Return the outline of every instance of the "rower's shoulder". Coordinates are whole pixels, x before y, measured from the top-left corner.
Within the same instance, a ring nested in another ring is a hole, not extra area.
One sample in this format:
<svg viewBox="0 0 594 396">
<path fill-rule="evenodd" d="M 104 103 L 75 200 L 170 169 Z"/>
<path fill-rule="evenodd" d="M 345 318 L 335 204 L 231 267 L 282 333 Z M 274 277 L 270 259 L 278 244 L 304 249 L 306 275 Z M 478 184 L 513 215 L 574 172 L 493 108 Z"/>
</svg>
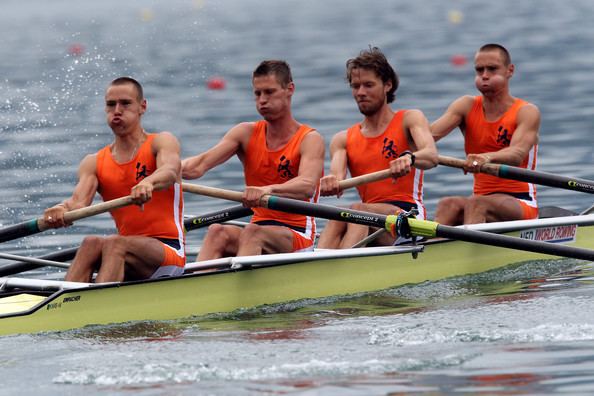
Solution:
<svg viewBox="0 0 594 396">
<path fill-rule="evenodd" d="M 520 108 L 518 110 L 518 118 L 521 122 L 522 119 L 529 119 L 540 120 L 540 110 L 537 105 L 527 101 L 522 100 Z"/>
<path fill-rule="evenodd" d="M 450 105 L 450 107 L 457 107 L 461 109 L 467 109 L 469 110 L 474 104 L 477 97 L 472 95 L 463 95 L 454 100 Z"/>
<path fill-rule="evenodd" d="M 179 141 L 175 135 L 171 132 L 167 131 L 155 132 L 157 133 L 152 134 L 154 137 L 151 142 L 151 148 L 154 154 L 155 154 L 162 150 L 167 150 L 180 151 L 180 146 Z"/>
<path fill-rule="evenodd" d="M 160 131 L 162 132 L 157 132 L 153 133 L 154 137 L 152 142 L 159 141 L 176 141 L 178 140 L 174 133 L 173 133 L 169 131 Z"/>
<path fill-rule="evenodd" d="M 248 121 L 244 122 L 240 122 L 229 129 L 226 135 L 229 137 L 233 137 L 238 138 L 247 136 L 251 136 L 251 135 L 256 127 L 257 122 L 253 121 Z"/>
<path fill-rule="evenodd" d="M 520 109 L 521 110 L 540 113 L 540 111 L 539 107 L 535 104 L 526 100 L 520 99 L 521 100 Z"/>
</svg>

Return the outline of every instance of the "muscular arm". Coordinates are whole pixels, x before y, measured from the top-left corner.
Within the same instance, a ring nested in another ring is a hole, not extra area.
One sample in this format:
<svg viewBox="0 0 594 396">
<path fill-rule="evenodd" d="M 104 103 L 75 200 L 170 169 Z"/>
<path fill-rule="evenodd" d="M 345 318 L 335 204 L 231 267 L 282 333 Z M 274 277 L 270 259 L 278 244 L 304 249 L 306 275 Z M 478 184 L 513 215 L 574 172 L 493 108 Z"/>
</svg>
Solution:
<svg viewBox="0 0 594 396">
<path fill-rule="evenodd" d="M 323 172 L 325 147 L 323 137 L 316 131 L 312 131 L 305 136 L 301 143 L 300 152 L 301 158 L 298 173 L 296 177 L 284 183 L 260 187 L 247 186 L 244 192 L 244 204 L 247 206 L 254 206 L 258 205 L 261 196 L 269 194 L 303 200 L 311 198 L 314 194 Z"/>
<path fill-rule="evenodd" d="M 135 203 L 141 204 L 151 199 L 153 191 L 165 189 L 180 180 L 180 158 L 179 154 L 180 150 L 178 141 L 170 132 L 162 132 L 153 140 L 151 149 L 156 158 L 157 169 L 151 174 L 143 179 L 131 189 L 130 195 L 135 199 Z"/>
<path fill-rule="evenodd" d="M 405 129 L 407 129 L 413 144 L 415 158 L 415 162 L 414 166 L 419 169 L 429 169 L 438 165 L 438 155 L 436 146 L 431 133 L 429 122 L 421 111 L 417 110 L 411 110 L 406 113 L 403 121 Z"/>
<path fill-rule="evenodd" d="M 446 136 L 458 126 L 462 131 L 464 127 L 464 120 L 466 115 L 471 109 L 474 98 L 471 96 L 467 95 L 454 100 L 443 115 L 431 124 L 431 133 L 435 141 L 437 141 Z"/>
<path fill-rule="evenodd" d="M 330 169 L 330 174 L 321 178 L 320 183 L 320 194 L 323 196 L 330 196 L 335 195 L 340 196 L 342 192 L 339 187 L 338 183 L 346 178 L 347 170 L 347 154 L 346 150 L 347 134 L 347 130 L 340 131 L 332 139 L 330 145 L 330 154 L 331 158 Z"/>
<path fill-rule="evenodd" d="M 156 162 L 157 168 L 155 172 L 145 179 L 152 183 L 155 190 L 165 189 L 174 183 L 181 181 L 181 171 L 180 148 L 179 142 L 175 136 L 168 132 L 161 132 L 153 141 L 153 151 L 156 156 Z"/>
<path fill-rule="evenodd" d="M 437 151 L 434 140 L 431 135 L 429 124 L 426 118 L 420 110 L 410 110 L 406 112 L 403 121 L 403 127 L 407 134 L 407 138 L 410 143 L 415 158 L 414 167 L 420 169 L 428 169 L 437 165 Z M 413 165 L 412 156 L 406 155 L 402 155 L 391 161 L 389 165 L 390 166 L 391 176 L 395 179 L 406 175 L 410 173 Z"/>
<path fill-rule="evenodd" d="M 44 213 L 44 220 L 52 228 L 62 227 L 67 225 L 64 221 L 64 212 L 85 207 L 90 205 L 97 191 L 98 183 L 98 179 L 96 173 L 96 153 L 85 157 L 80 164 L 78 174 L 78 182 L 71 197 L 65 200 L 61 203 L 45 210 Z"/>
<path fill-rule="evenodd" d="M 254 123 L 240 123 L 229 130 L 221 140 L 215 146 L 203 153 L 187 158 L 182 161 L 182 177 L 186 179 L 194 179 L 199 178 L 204 175 L 207 171 L 220 164 L 225 162 L 235 154 L 246 148 Z"/>
</svg>

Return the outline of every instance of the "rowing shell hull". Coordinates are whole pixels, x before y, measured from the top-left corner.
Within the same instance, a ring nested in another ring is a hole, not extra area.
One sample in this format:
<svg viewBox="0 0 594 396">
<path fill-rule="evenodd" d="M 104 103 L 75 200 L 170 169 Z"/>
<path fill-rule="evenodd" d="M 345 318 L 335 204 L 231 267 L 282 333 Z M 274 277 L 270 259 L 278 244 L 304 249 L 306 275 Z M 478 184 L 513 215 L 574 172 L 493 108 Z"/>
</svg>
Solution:
<svg viewBox="0 0 594 396">
<path fill-rule="evenodd" d="M 229 259 L 227 263 L 244 266 L 234 269 L 228 268 L 158 280 L 92 286 L 57 291 L 48 298 L 23 293 L 15 298 L 21 298 L 20 305 L 13 301 L 15 297 L 0 298 L 0 312 L 11 312 L 0 315 L 0 335 L 66 330 L 92 325 L 148 320 L 167 320 L 225 312 L 290 301 L 375 291 L 407 284 L 411 284 L 482 272 L 529 260 L 559 258 L 539 254 L 457 241 L 442 240 L 426 244 L 415 260 L 412 253 L 420 248 L 389 247 L 353 249 Z M 594 224 L 578 226 L 576 240 L 570 245 L 590 248 L 594 247 Z M 506 233 L 518 237 L 520 231 Z M 3 311 L 3 299 L 6 306 Z"/>
</svg>

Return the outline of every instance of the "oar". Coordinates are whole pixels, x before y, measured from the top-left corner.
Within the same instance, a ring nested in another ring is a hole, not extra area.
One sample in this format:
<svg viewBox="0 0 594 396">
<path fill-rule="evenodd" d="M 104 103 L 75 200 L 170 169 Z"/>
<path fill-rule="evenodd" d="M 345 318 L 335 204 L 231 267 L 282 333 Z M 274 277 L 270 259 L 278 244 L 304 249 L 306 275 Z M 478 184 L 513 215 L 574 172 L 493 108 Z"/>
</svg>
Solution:
<svg viewBox="0 0 594 396">
<path fill-rule="evenodd" d="M 215 223 L 220 223 L 229 221 L 240 218 L 249 216 L 253 214 L 252 210 L 241 205 L 237 205 L 227 208 L 207 213 L 203 215 L 186 218 L 184 221 L 184 226 L 187 232 L 188 231 L 208 226 Z"/>
<path fill-rule="evenodd" d="M 69 211 L 64 214 L 64 218 L 66 222 L 72 222 L 106 212 L 129 205 L 133 203 L 131 196 L 126 196 L 82 208 Z M 47 230 L 49 227 L 42 218 L 36 218 L 24 222 L 1 228 L 0 231 L 0 242 L 4 242 L 31 235 Z"/>
<path fill-rule="evenodd" d="M 0 258 L 10 260 L 16 260 L 27 263 L 33 264 L 37 266 L 51 266 L 61 268 L 69 268 L 70 265 L 67 263 L 56 261 L 40 258 L 30 257 L 5 253 L 0 253 Z"/>
<path fill-rule="evenodd" d="M 242 193 L 240 192 L 205 186 L 187 183 L 183 183 L 183 190 L 189 192 L 201 195 L 230 200 L 233 201 L 242 202 Z M 342 190 L 347 189 L 363 184 L 385 179 L 390 177 L 390 170 L 388 169 L 378 171 L 343 180 L 338 183 Z"/>
<path fill-rule="evenodd" d="M 340 189 L 345 190 L 360 185 L 377 181 L 385 179 L 391 177 L 390 169 L 384 169 L 379 171 L 378 171 L 354 177 L 347 179 L 341 180 L 339 183 Z"/>
<path fill-rule="evenodd" d="M 567 177 L 559 175 L 537 171 L 501 164 L 486 163 L 481 166 L 479 172 L 502 178 L 532 183 L 541 185 L 594 194 L 594 181 L 584 179 Z M 464 160 L 440 155 L 439 160 L 440 165 L 463 169 L 465 162 Z"/>
<path fill-rule="evenodd" d="M 0 277 L 13 275 L 19 273 L 36 269 L 48 265 L 57 261 L 65 261 L 73 259 L 78 248 L 74 247 L 36 258 L 10 255 L 4 254 L 4 258 L 0 253 L 0 258 L 20 260 L 20 262 L 7 264 L 0 266 Z M 184 220 L 184 228 L 188 231 L 207 226 L 219 222 L 224 222 L 248 216 L 252 214 L 252 210 L 241 205 L 236 205 L 231 207 L 207 213 L 203 215 L 190 217 Z M 63 268 L 67 268 L 69 263 L 61 263 Z M 51 260 L 47 264 L 37 260 Z M 14 258 L 7 257 L 14 256 Z"/>
<path fill-rule="evenodd" d="M 315 204 L 303 201 L 274 196 L 264 196 L 259 204 L 264 207 L 275 210 L 365 225 L 375 227 L 384 228 L 392 233 L 406 237 L 412 236 L 429 237 L 441 237 L 488 245 L 552 255 L 594 261 L 594 250 L 554 244 L 546 242 L 527 240 L 520 238 L 442 225 L 435 222 L 392 215 L 384 215 L 342 208 L 324 204 Z M 241 202 L 242 193 L 240 192 L 192 184 L 184 184 L 183 189 L 187 192 Z"/>
</svg>

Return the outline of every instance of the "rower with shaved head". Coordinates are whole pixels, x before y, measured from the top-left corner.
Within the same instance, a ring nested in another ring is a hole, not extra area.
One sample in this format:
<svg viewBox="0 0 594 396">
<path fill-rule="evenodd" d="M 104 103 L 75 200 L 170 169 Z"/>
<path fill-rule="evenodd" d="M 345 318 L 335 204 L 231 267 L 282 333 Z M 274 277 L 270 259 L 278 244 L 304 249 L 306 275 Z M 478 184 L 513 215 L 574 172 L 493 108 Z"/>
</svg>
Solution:
<svg viewBox="0 0 594 396">
<path fill-rule="evenodd" d="M 446 225 L 454 225 L 537 218 L 538 214 L 535 186 L 531 183 L 517 181 L 505 180 L 480 172 L 481 165 L 488 163 L 504 164 L 534 170 L 536 166 L 540 117 L 539 109 L 535 105 L 511 95 L 509 85 L 515 71 L 515 67 L 507 49 L 498 44 L 486 44 L 477 51 L 474 61 L 475 71 L 475 85 L 481 95 L 475 96 L 463 96 L 453 101 L 444 114 L 431 125 L 432 133 L 436 141 L 446 136 L 453 130 L 458 127 L 464 135 L 465 149 L 467 155 L 464 170 L 474 174 L 474 186 L 473 195 L 469 197 L 457 196 L 442 198 L 438 203 L 435 220 Z"/>
<path fill-rule="evenodd" d="M 105 94 L 105 110 L 108 124 L 114 135 L 114 141 L 94 154 L 88 155 L 82 160 L 79 169 L 79 179 L 71 197 L 44 211 L 44 219 L 49 226 L 55 228 L 68 225 L 63 218 L 65 212 L 90 205 L 97 191 L 105 201 L 130 195 L 136 204 L 110 211 L 119 233 L 109 236 L 88 236 L 83 241 L 66 276 L 67 281 L 91 282 L 94 271 L 98 271 L 95 282 L 134 280 L 183 274 L 185 262 L 185 237 L 183 233 L 183 201 L 181 187 L 181 171 L 180 148 L 177 139 L 169 132 L 147 133 L 142 126 L 141 119 L 148 107 L 142 87 L 136 80 L 129 77 L 120 77 L 110 83 Z"/>
</svg>

